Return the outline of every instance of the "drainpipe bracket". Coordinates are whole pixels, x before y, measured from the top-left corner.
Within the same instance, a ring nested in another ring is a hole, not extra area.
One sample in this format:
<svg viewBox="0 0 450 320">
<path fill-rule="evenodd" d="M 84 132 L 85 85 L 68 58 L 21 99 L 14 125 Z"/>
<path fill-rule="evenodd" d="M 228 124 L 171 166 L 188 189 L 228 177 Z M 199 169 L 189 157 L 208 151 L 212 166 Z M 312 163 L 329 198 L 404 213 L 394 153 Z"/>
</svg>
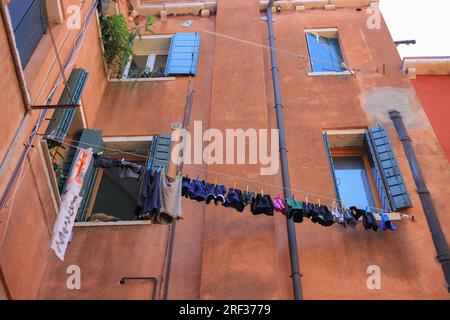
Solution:
<svg viewBox="0 0 450 320">
<path fill-rule="evenodd" d="M 444 263 L 450 263 L 450 253 L 444 253 L 446 254 L 441 254 L 436 257 L 439 262 Z"/>
<path fill-rule="evenodd" d="M 429 190 L 425 187 L 419 187 L 418 189 L 417 187 L 417 192 L 419 195 L 422 194 L 430 194 Z"/>
</svg>

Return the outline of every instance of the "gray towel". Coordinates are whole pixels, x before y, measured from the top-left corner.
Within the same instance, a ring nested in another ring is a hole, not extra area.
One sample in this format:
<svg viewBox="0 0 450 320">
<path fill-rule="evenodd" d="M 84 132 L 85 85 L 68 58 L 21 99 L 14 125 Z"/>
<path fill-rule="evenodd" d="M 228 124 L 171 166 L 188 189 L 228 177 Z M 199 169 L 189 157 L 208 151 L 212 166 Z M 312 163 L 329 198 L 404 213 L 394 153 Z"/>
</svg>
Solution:
<svg viewBox="0 0 450 320">
<path fill-rule="evenodd" d="M 180 178 L 176 178 L 174 182 L 170 182 L 166 174 L 161 176 L 160 183 L 160 195 L 161 205 L 160 212 L 165 213 L 172 217 L 177 219 L 182 218 L 181 198 L 182 186 L 182 182 Z"/>
</svg>

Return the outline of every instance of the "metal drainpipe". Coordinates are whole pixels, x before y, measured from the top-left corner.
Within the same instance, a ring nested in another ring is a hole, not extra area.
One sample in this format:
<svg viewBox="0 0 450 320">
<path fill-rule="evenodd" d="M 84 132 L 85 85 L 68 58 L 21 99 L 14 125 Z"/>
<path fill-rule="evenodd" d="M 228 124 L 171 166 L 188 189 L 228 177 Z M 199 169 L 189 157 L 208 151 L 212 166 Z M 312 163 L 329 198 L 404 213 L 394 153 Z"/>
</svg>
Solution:
<svg viewBox="0 0 450 320">
<path fill-rule="evenodd" d="M 285 198 L 291 198 L 291 189 L 287 153 L 284 123 L 282 115 L 282 108 L 280 90 L 275 43 L 273 28 L 272 13 L 273 0 L 270 0 L 267 10 L 267 20 L 270 46 L 272 70 L 274 92 L 277 121 L 279 132 L 280 153 L 283 185 Z M 291 275 L 295 300 L 302 300 L 303 298 L 301 284 L 301 278 L 299 264 L 298 252 L 295 226 L 293 221 L 286 217 L 289 247 L 290 261 L 292 275 Z"/>
<path fill-rule="evenodd" d="M 437 260 L 441 263 L 445 278 L 448 291 L 450 293 L 450 253 L 447 241 L 443 232 L 433 203 L 429 191 L 426 186 L 420 167 L 411 144 L 411 139 L 408 134 L 401 115 L 397 110 L 391 110 L 388 112 L 397 132 L 398 136 L 402 143 L 408 160 L 422 205 L 427 221 L 437 253 Z"/>
</svg>

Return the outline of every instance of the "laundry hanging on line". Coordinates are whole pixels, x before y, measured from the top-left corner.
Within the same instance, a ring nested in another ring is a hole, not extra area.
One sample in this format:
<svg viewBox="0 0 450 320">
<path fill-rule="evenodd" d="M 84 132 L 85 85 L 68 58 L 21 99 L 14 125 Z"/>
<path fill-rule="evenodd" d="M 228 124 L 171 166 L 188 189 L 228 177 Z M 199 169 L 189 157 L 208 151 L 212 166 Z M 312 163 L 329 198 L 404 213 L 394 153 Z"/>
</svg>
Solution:
<svg viewBox="0 0 450 320">
<path fill-rule="evenodd" d="M 296 200 L 294 196 L 290 199 L 283 198 L 279 195 L 272 200 L 271 196 L 266 194 L 251 192 L 247 190 L 242 191 L 234 186 L 227 189 L 224 185 L 209 183 L 199 179 L 190 179 L 188 175 L 182 178 L 182 196 L 189 199 L 210 204 L 213 199 L 215 205 L 221 205 L 224 207 L 233 208 L 239 212 L 243 212 L 246 207 L 250 204 L 250 212 L 254 215 L 264 214 L 272 216 L 275 211 L 285 215 L 296 223 L 302 223 L 306 217 L 313 222 L 321 225 L 325 227 L 329 227 L 336 223 L 346 228 L 349 227 L 354 228 L 361 217 L 364 228 L 367 230 L 377 231 L 379 227 L 376 220 L 375 215 L 366 208 L 366 210 L 359 209 L 353 206 L 349 208 L 342 208 L 334 205 L 331 210 L 325 205 L 316 204 L 305 201 Z M 387 214 L 381 211 L 381 229 L 394 231 L 396 228 Z"/>
<path fill-rule="evenodd" d="M 118 168 L 119 173 L 119 177 L 124 179 L 129 178 L 139 179 L 145 170 L 145 166 L 132 162 L 128 161 L 124 159 L 116 159 L 111 157 L 94 154 L 94 167 L 109 168 Z"/>
<path fill-rule="evenodd" d="M 135 210 L 136 217 L 140 220 L 151 220 L 155 223 L 162 224 L 170 224 L 174 222 L 174 220 L 182 219 L 181 194 L 181 179 L 177 176 L 172 182 L 164 171 L 154 170 L 147 170 L 144 174 L 137 204 Z"/>
</svg>

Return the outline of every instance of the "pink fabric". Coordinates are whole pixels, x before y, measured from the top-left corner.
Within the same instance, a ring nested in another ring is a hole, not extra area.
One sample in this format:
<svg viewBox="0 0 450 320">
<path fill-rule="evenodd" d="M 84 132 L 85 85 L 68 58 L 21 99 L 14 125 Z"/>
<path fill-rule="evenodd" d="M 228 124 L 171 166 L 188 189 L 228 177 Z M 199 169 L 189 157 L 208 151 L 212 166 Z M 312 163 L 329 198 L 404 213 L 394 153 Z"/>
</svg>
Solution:
<svg viewBox="0 0 450 320">
<path fill-rule="evenodd" d="M 286 207 L 283 200 L 280 196 L 278 196 L 274 199 L 273 204 L 276 211 L 281 213 L 285 215 L 286 213 Z"/>
</svg>

